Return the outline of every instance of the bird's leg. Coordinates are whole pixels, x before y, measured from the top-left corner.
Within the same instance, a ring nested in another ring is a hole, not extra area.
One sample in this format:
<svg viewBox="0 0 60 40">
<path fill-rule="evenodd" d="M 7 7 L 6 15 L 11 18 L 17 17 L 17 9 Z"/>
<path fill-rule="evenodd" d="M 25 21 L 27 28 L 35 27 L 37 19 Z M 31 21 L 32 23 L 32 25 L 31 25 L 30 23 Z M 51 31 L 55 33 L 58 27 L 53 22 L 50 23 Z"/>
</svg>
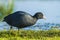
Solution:
<svg viewBox="0 0 60 40">
<path fill-rule="evenodd" d="M 12 26 L 11 26 L 8 33 L 9 34 L 9 38 L 10 37 Z"/>
<path fill-rule="evenodd" d="M 12 27 L 11 25 L 9 32 L 9 36 L 11 40 L 11 35 Z"/>
<path fill-rule="evenodd" d="M 9 32 L 9 36 L 12 30 L 12 26 L 11 25 Z"/>
<path fill-rule="evenodd" d="M 10 28 L 10 32 L 12 29 L 12 25 Z"/>
<path fill-rule="evenodd" d="M 19 27 L 18 29 L 18 36 L 19 34 Z"/>
</svg>

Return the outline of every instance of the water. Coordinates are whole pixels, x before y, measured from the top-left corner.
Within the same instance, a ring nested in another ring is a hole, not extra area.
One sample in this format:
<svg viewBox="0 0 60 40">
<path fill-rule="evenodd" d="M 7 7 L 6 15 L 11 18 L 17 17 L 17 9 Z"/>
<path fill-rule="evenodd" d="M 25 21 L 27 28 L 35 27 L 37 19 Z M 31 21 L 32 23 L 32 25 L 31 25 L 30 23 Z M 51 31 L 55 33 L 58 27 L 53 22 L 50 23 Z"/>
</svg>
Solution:
<svg viewBox="0 0 60 40">
<path fill-rule="evenodd" d="M 27 12 L 33 16 L 36 12 L 42 12 L 47 18 L 47 20 L 42 19 L 37 21 L 36 25 L 38 23 L 49 23 L 47 22 L 52 23 L 60 23 L 60 1 L 18 1 L 20 0 L 14 2 L 14 12 L 17 11 L 23 11 Z M 3 23 L 2 22 L 2 24 L 3 24 Z M 0 25 L 1 25 L 1 24 L 0 23 Z"/>
</svg>

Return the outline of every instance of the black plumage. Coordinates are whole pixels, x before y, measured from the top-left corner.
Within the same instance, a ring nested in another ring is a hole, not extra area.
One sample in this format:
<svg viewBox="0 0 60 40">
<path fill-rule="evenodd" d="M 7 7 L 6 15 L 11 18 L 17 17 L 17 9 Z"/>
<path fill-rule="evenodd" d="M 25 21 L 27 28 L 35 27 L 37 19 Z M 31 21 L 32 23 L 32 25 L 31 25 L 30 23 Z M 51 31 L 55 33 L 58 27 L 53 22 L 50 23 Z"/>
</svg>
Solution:
<svg viewBox="0 0 60 40">
<path fill-rule="evenodd" d="M 5 17 L 4 16 L 4 21 L 8 23 L 9 25 L 17 27 L 18 29 L 21 28 L 22 28 L 34 25 L 38 19 L 43 19 L 43 14 L 40 12 L 38 12 L 33 16 L 26 12 L 20 11 L 16 11 L 18 12 L 14 12 L 14 13 L 9 15 Z"/>
</svg>

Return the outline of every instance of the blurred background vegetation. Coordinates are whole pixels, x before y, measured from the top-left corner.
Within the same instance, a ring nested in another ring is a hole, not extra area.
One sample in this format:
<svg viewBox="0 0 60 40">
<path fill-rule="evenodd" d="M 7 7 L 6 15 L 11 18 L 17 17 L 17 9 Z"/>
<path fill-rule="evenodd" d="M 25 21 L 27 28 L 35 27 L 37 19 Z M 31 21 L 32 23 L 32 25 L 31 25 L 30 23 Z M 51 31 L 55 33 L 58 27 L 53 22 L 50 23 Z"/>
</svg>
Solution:
<svg viewBox="0 0 60 40">
<path fill-rule="evenodd" d="M 13 11 L 14 4 L 14 0 L 8 0 L 7 5 L 5 4 L 1 4 L 0 7 L 0 21 L 2 21 L 4 17 L 12 13 Z"/>
</svg>

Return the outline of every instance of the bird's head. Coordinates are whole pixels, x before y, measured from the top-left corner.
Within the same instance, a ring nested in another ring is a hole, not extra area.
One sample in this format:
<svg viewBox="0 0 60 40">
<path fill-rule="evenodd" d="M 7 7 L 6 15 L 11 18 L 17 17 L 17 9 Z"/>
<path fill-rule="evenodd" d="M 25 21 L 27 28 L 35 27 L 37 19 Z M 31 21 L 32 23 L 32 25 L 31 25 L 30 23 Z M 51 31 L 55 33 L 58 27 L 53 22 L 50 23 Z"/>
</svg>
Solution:
<svg viewBox="0 0 60 40">
<path fill-rule="evenodd" d="M 38 19 L 46 19 L 46 18 L 43 14 L 42 12 L 37 12 L 34 16 Z"/>
</svg>

